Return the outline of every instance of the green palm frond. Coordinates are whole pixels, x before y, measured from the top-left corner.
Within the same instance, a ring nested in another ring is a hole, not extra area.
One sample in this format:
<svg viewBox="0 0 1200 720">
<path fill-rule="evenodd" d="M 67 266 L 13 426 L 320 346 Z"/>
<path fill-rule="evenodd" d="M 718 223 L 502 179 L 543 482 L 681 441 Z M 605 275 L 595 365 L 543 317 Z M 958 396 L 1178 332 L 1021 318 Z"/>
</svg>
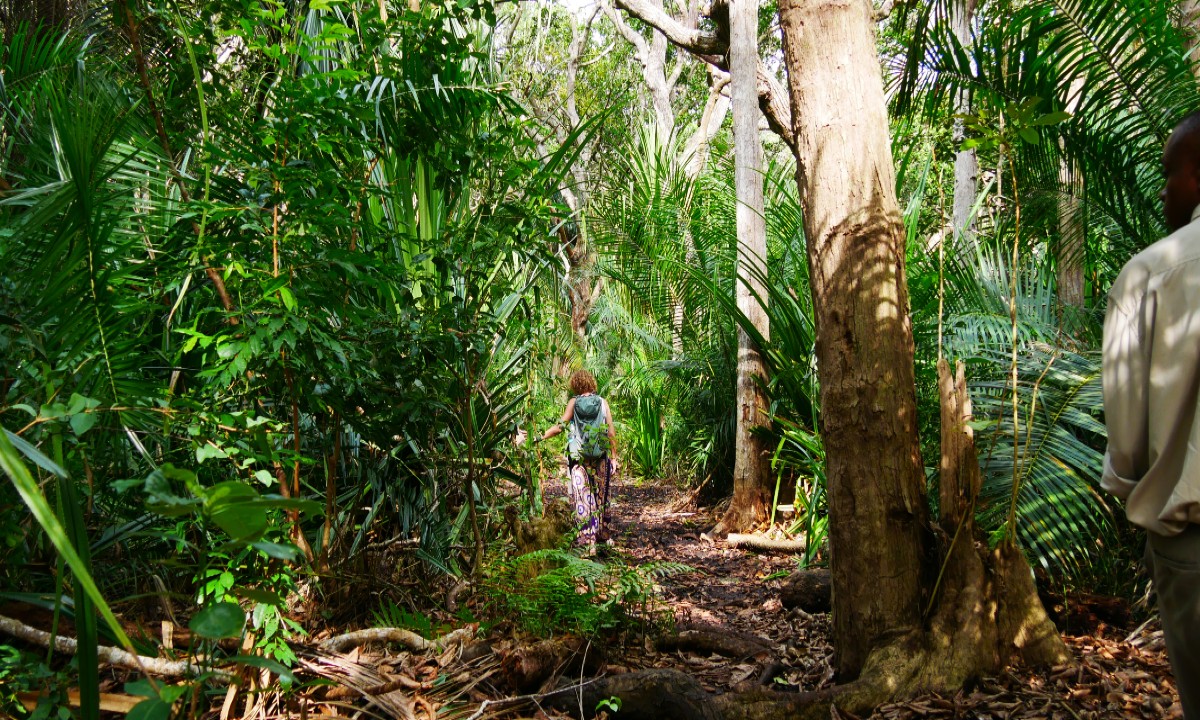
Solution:
<svg viewBox="0 0 1200 720">
<path fill-rule="evenodd" d="M 1004 22 L 976 21 L 971 43 L 964 46 L 955 38 L 946 20 L 948 2 L 929 3 L 905 16 L 914 37 L 895 94 L 900 110 L 917 107 L 933 118 L 947 113 L 954 98 L 966 94 L 974 110 L 1041 97 L 1040 113 L 1068 109 L 1073 115 L 1064 123 L 1042 129 L 1042 142 L 1031 152 L 1041 159 L 1036 185 L 1046 189 L 1056 186 L 1053 177 L 1059 155 L 1069 160 L 1086 179 L 1085 200 L 1090 215 L 1102 215 L 1121 235 L 1107 235 L 1108 247 L 1120 253 L 1142 247 L 1160 236 L 1158 162 L 1164 142 L 1175 122 L 1200 105 L 1184 48 L 1184 37 L 1174 20 L 1175 4 L 1140 0 L 1115 5 L 1101 0 L 1036 0 L 1008 8 L 984 4 L 980 13 L 1005 12 Z M 1017 161 L 1023 172 L 1031 170 L 1027 157 Z M 1028 156 L 1032 149 L 1022 148 L 1020 154 Z"/>
<path fill-rule="evenodd" d="M 1106 429 L 1099 418 L 1102 401 L 1099 354 L 1078 354 L 1038 344 L 1022 355 L 1019 366 L 1019 467 L 1014 468 L 1011 387 L 1002 381 L 974 382 L 971 386 L 976 423 L 982 427 L 977 441 L 983 474 L 979 518 L 986 529 L 995 530 L 1006 521 L 1015 476 L 1017 487 L 1016 532 L 1021 542 L 1043 566 L 1067 570 L 1086 561 L 1097 533 L 1111 532 L 1111 513 L 1098 490 L 1103 458 L 1101 450 Z M 1008 362 L 1006 354 L 984 354 L 981 360 L 995 366 Z"/>
<path fill-rule="evenodd" d="M 166 231 L 167 166 L 160 162 L 134 108 L 100 76 L 78 74 L 45 86 L 45 92 L 30 107 L 37 108 L 28 127 L 29 142 L 22 146 L 24 186 L 0 201 L 0 212 L 7 216 L 9 229 L 0 254 L 18 284 L 18 295 L 33 301 L 13 311 L 27 329 L 41 334 L 47 362 L 78 375 L 78 392 L 108 404 L 138 405 L 157 392 L 144 366 L 153 345 L 147 346 L 146 304 L 151 300 L 156 244 Z"/>
</svg>

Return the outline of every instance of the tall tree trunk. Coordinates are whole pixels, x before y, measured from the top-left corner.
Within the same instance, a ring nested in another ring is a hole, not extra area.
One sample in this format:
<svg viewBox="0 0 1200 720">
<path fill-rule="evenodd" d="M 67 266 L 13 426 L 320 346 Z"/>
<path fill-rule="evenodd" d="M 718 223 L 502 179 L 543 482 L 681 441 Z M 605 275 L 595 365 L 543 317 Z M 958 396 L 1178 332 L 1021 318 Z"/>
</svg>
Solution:
<svg viewBox="0 0 1200 720">
<path fill-rule="evenodd" d="M 1060 329 L 1069 335 L 1077 322 L 1079 312 L 1083 310 L 1085 302 L 1085 241 L 1086 231 L 1082 201 L 1083 182 L 1074 165 L 1064 157 L 1060 162 L 1060 194 L 1058 204 L 1058 220 L 1059 236 L 1054 247 L 1056 264 L 1057 298 L 1060 309 L 1059 316 Z"/>
<path fill-rule="evenodd" d="M 1079 168 L 1064 155 L 1060 160 L 1059 180 L 1058 223 L 1059 235 L 1054 247 L 1056 270 L 1057 299 L 1059 307 L 1059 325 L 1065 336 L 1073 336 L 1085 304 L 1085 250 L 1086 228 L 1082 201 L 1083 191 L 1083 179 L 1079 172 Z M 1078 80 L 1067 89 L 1064 105 L 1067 112 L 1073 114 L 1078 111 L 1080 96 L 1084 88 L 1083 80 Z"/>
<path fill-rule="evenodd" d="M 912 335 L 904 270 L 905 239 L 897 202 L 885 104 L 868 0 L 781 0 L 780 11 L 798 160 L 797 179 L 803 205 L 817 332 L 817 352 L 829 502 L 835 660 L 840 679 L 861 678 L 841 691 L 842 706 L 858 712 L 886 699 L 927 690 L 950 691 L 1017 655 L 1031 662 L 1061 661 L 1069 656 L 1039 604 L 1023 555 L 1009 544 L 991 553 L 976 535 L 969 513 L 952 513 L 943 519 L 941 538 L 953 538 L 948 548 L 934 543 L 926 501 L 924 475 L 918 447 Z M 972 467 L 978 472 L 973 442 L 943 442 L 947 448 L 959 448 L 955 459 L 943 466 L 943 491 L 973 499 Z M 944 421 L 943 433 L 966 433 L 969 407 L 960 393 L 957 420 Z"/>
<path fill-rule="evenodd" d="M 979 165 L 975 149 L 958 149 L 955 155 L 952 218 L 953 240 L 952 247 L 957 247 L 959 239 L 973 243 L 975 224 L 972 214 L 978 191 Z M 958 42 L 968 48 L 972 40 L 970 31 L 978 0 L 960 0 L 952 5 L 951 12 L 952 29 Z M 963 91 L 955 99 L 955 112 L 959 114 L 969 113 L 971 109 L 970 93 Z M 962 119 L 955 119 L 953 127 L 953 139 L 956 146 L 960 146 L 965 134 Z"/>
<path fill-rule="evenodd" d="M 871 25 L 871 8 L 868 0 L 785 0 L 779 4 L 798 158 L 797 178 L 804 215 L 817 333 L 818 374 L 821 388 L 821 428 L 827 459 L 833 599 L 833 640 L 837 670 L 841 677 L 856 677 L 872 647 L 885 635 L 915 631 L 920 627 L 927 517 L 924 475 L 918 447 L 912 335 L 904 270 L 905 236 L 895 192 L 895 179 L 881 75 Z"/>
<path fill-rule="evenodd" d="M 577 162 L 573 163 L 570 170 L 574 185 L 569 188 L 563 187 L 561 193 L 571 216 L 560 225 L 559 236 L 569 266 L 567 280 L 572 336 L 581 356 L 586 356 L 589 319 L 600 290 L 600 284 L 595 272 L 595 253 L 588 240 L 583 219 L 588 197 L 588 172 L 591 162 L 591 148 L 583 147 Z M 578 128 L 581 122 L 577 107 L 577 83 L 582 61 L 590 42 L 592 26 L 601 9 L 597 7 L 581 18 L 569 12 L 572 36 L 568 49 L 564 108 L 569 126 L 559 124 L 556 132 L 560 143 L 567 141 L 568 129 Z"/>
<path fill-rule="evenodd" d="M 1186 48 L 1193 72 L 1200 81 L 1200 0 L 1182 0 L 1179 4 L 1181 16 L 1181 26 L 1187 37 Z"/>
<path fill-rule="evenodd" d="M 765 230 L 761 140 L 758 129 L 759 116 L 757 84 L 757 66 L 758 0 L 731 0 L 730 5 L 730 67 L 735 156 L 737 263 L 736 297 L 738 308 L 765 337 L 769 334 L 767 315 L 761 303 L 766 297 L 766 234 Z M 767 405 L 761 386 L 766 377 L 765 365 L 758 348 L 749 335 L 739 327 L 736 396 L 736 422 L 733 500 L 722 522 L 726 529 L 737 532 L 749 531 L 767 517 L 770 477 L 764 443 L 752 433 L 754 429 L 765 422 Z"/>
</svg>

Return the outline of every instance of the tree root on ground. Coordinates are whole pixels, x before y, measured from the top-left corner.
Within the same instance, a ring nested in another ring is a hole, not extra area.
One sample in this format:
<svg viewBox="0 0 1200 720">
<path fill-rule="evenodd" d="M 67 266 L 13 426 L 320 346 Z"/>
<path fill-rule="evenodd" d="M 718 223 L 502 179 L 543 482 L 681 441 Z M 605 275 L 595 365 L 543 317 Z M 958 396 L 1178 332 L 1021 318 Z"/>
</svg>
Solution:
<svg viewBox="0 0 1200 720">
<path fill-rule="evenodd" d="M 685 650 L 706 654 L 716 653 L 723 656 L 735 658 L 747 658 L 769 654 L 771 650 L 770 640 L 720 627 L 698 628 L 681 628 L 678 633 L 664 636 L 658 639 L 655 644 L 659 651 Z"/>
<path fill-rule="evenodd" d="M 502 673 L 509 686 L 519 691 L 533 690 L 548 680 L 566 673 L 573 675 L 580 673 L 593 674 L 601 669 L 602 657 L 598 648 L 582 638 L 568 636 L 562 638 L 543 641 L 505 653 L 501 662 Z"/>
<path fill-rule="evenodd" d="M 415 652 L 424 652 L 440 650 L 453 643 L 463 641 L 474 635 L 478 627 L 471 625 L 451 632 L 435 640 L 427 640 L 414 632 L 403 628 L 373 628 L 355 631 L 332 637 L 320 643 L 319 648 L 325 652 L 342 653 L 359 646 L 374 642 L 394 643 L 402 645 Z"/>
</svg>

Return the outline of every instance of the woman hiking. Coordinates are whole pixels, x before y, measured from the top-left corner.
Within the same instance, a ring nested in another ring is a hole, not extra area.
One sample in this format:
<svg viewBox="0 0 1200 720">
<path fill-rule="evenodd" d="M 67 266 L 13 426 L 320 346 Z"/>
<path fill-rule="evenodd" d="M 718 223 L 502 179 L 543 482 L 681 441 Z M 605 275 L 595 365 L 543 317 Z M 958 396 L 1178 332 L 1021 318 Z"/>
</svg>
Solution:
<svg viewBox="0 0 1200 720">
<path fill-rule="evenodd" d="M 609 482 L 617 470 L 615 447 L 615 430 L 610 409 L 606 401 L 597 394 L 597 385 L 592 373 L 581 369 L 570 375 L 569 386 L 573 396 L 567 405 L 560 422 L 550 427 L 543 434 L 540 440 L 546 440 L 567 430 L 568 489 L 579 529 L 576 544 L 585 547 L 588 555 L 594 554 L 597 539 L 602 537 L 603 514 L 607 509 Z"/>
</svg>

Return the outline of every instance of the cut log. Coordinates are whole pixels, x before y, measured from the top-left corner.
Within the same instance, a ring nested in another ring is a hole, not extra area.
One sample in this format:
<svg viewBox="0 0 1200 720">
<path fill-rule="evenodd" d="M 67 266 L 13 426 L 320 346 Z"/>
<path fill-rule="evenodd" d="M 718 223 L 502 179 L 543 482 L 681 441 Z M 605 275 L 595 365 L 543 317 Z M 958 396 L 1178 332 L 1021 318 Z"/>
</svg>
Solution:
<svg viewBox="0 0 1200 720">
<path fill-rule="evenodd" d="M 804 552 L 807 542 L 802 538 L 791 540 L 772 539 L 759 535 L 730 533 L 726 539 L 730 547 L 738 548 L 738 547 L 765 552 L 792 554 Z"/>
<path fill-rule="evenodd" d="M 829 569 L 809 569 L 796 572 L 787 579 L 780 591 L 780 599 L 783 606 L 788 609 L 799 608 L 809 613 L 828 613 L 831 608 L 831 575 Z"/>
</svg>

